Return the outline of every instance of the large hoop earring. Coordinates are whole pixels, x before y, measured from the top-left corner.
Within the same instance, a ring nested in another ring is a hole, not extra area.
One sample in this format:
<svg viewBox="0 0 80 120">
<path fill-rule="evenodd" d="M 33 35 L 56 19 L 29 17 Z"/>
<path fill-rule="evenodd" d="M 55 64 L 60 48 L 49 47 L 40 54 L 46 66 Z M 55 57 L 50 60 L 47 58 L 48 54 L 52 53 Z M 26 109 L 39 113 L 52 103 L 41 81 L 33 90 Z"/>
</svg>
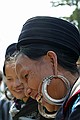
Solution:
<svg viewBox="0 0 80 120">
<path fill-rule="evenodd" d="M 57 77 L 53 75 L 52 75 L 48 77 L 43 80 L 42 89 L 42 93 L 46 101 L 50 104 L 55 105 L 53 104 L 58 105 L 62 105 L 62 104 L 64 101 L 66 97 L 66 96 L 60 99 L 54 99 L 50 97 L 47 91 L 47 87 L 50 83 L 53 78 L 60 78 L 64 83 L 67 89 L 68 92 L 70 89 L 70 84 L 68 80 L 63 76 L 59 75 Z"/>
<path fill-rule="evenodd" d="M 14 96 L 12 95 L 8 89 L 8 87 L 6 87 L 5 90 L 5 95 L 8 100 L 14 100 Z"/>
<path fill-rule="evenodd" d="M 43 117 L 51 119 L 49 118 L 55 118 L 57 113 L 57 112 L 56 110 L 53 114 L 49 114 L 45 112 L 45 110 L 42 105 L 38 103 L 38 108 L 39 112 Z"/>
</svg>

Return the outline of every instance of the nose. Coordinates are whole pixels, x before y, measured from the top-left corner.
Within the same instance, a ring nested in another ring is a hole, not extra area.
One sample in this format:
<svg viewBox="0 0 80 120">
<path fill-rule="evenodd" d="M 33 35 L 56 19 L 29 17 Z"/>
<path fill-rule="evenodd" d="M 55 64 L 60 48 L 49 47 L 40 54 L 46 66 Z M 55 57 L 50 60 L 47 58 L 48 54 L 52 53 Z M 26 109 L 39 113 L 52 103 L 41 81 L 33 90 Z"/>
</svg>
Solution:
<svg viewBox="0 0 80 120">
<path fill-rule="evenodd" d="M 17 78 L 21 84 L 22 83 L 25 84 L 25 82 L 22 78 L 22 77 L 17 74 L 16 73 Z"/>
<path fill-rule="evenodd" d="M 24 92 L 26 97 L 29 97 L 32 91 L 32 89 L 27 87 L 25 87 Z"/>
<path fill-rule="evenodd" d="M 21 85 L 21 81 L 18 79 L 17 78 L 14 82 L 14 87 L 17 87 Z"/>
</svg>

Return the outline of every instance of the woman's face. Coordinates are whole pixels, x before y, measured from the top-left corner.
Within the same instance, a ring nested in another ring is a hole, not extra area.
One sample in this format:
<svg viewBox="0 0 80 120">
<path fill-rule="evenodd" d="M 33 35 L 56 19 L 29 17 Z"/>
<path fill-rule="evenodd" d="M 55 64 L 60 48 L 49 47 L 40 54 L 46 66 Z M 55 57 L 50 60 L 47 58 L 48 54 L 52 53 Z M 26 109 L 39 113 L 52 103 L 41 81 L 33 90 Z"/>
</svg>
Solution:
<svg viewBox="0 0 80 120">
<path fill-rule="evenodd" d="M 16 64 L 16 72 L 18 77 L 24 85 L 25 90 L 23 91 L 25 91 L 25 95 L 28 95 L 32 97 L 32 98 L 37 100 L 39 93 L 40 91 L 41 93 L 41 84 L 43 80 L 43 78 L 47 77 L 53 74 L 53 70 L 52 67 L 53 69 L 52 65 L 53 67 L 52 63 L 51 63 L 49 58 L 45 56 L 40 58 L 41 59 L 35 60 L 33 60 L 26 56 L 22 54 L 21 54 L 17 57 Z M 44 97 L 42 100 L 42 103 L 44 106 L 48 106 L 49 107 L 45 100 L 44 101 Z"/>
<path fill-rule="evenodd" d="M 18 99 L 23 99 L 25 97 L 24 90 L 24 89 L 23 85 L 17 77 L 15 70 L 15 63 L 14 62 L 12 63 L 8 63 L 10 62 L 6 63 L 5 67 L 6 79 L 7 77 L 6 81 L 6 84 L 9 90 L 12 94 L 12 95 Z"/>
</svg>

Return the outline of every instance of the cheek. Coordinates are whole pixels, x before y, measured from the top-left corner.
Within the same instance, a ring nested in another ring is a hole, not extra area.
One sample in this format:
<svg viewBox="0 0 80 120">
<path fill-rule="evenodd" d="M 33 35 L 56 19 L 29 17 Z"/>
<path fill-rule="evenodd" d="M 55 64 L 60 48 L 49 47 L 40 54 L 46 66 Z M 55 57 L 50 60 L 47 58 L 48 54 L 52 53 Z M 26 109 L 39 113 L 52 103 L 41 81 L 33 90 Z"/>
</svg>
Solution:
<svg viewBox="0 0 80 120">
<path fill-rule="evenodd" d="M 39 85 L 41 81 L 40 76 L 39 75 L 34 73 L 35 74 L 30 75 L 30 76 L 28 80 L 28 86 L 31 88 L 35 90 L 38 90 Z"/>
<path fill-rule="evenodd" d="M 13 83 L 9 81 L 7 82 L 6 83 L 6 84 L 9 90 L 11 90 L 13 86 Z"/>
<path fill-rule="evenodd" d="M 36 79 L 32 80 L 33 81 L 29 80 L 28 85 L 30 88 L 37 90 L 40 82 Z"/>
</svg>

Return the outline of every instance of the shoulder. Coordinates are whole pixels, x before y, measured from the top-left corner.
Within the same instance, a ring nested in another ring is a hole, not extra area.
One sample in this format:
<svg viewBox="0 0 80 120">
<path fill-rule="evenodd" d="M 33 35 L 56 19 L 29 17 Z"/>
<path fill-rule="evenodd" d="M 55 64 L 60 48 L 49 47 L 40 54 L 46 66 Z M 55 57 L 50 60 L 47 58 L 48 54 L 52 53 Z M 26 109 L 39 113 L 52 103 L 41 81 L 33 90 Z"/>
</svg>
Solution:
<svg viewBox="0 0 80 120">
<path fill-rule="evenodd" d="M 80 92 L 77 96 L 77 97 L 72 106 L 71 112 L 75 111 L 79 106 L 80 108 Z"/>
<path fill-rule="evenodd" d="M 72 107 L 71 112 L 69 115 L 69 119 L 67 120 L 79 120 L 80 118 L 80 98 L 77 98 Z"/>
<path fill-rule="evenodd" d="M 5 103 L 6 105 L 6 107 L 8 107 L 7 104 L 10 106 L 11 106 L 11 102 L 5 99 L 0 99 L 0 108 L 2 105 L 3 107 Z"/>
<path fill-rule="evenodd" d="M 11 120 L 11 117 L 9 113 L 10 108 L 11 104 L 11 102 L 7 100 L 3 99 L 1 99 L 0 102 L 0 120 Z"/>
<path fill-rule="evenodd" d="M 21 120 L 33 119 L 37 120 L 40 116 L 38 110 L 36 109 L 34 110 L 32 106 L 32 110 L 30 107 L 30 109 L 26 107 L 28 106 L 26 105 L 22 108 L 21 108 L 19 112 L 18 111 L 16 115 L 15 113 L 15 117 L 14 115 L 13 120 L 23 119 Z"/>
</svg>

